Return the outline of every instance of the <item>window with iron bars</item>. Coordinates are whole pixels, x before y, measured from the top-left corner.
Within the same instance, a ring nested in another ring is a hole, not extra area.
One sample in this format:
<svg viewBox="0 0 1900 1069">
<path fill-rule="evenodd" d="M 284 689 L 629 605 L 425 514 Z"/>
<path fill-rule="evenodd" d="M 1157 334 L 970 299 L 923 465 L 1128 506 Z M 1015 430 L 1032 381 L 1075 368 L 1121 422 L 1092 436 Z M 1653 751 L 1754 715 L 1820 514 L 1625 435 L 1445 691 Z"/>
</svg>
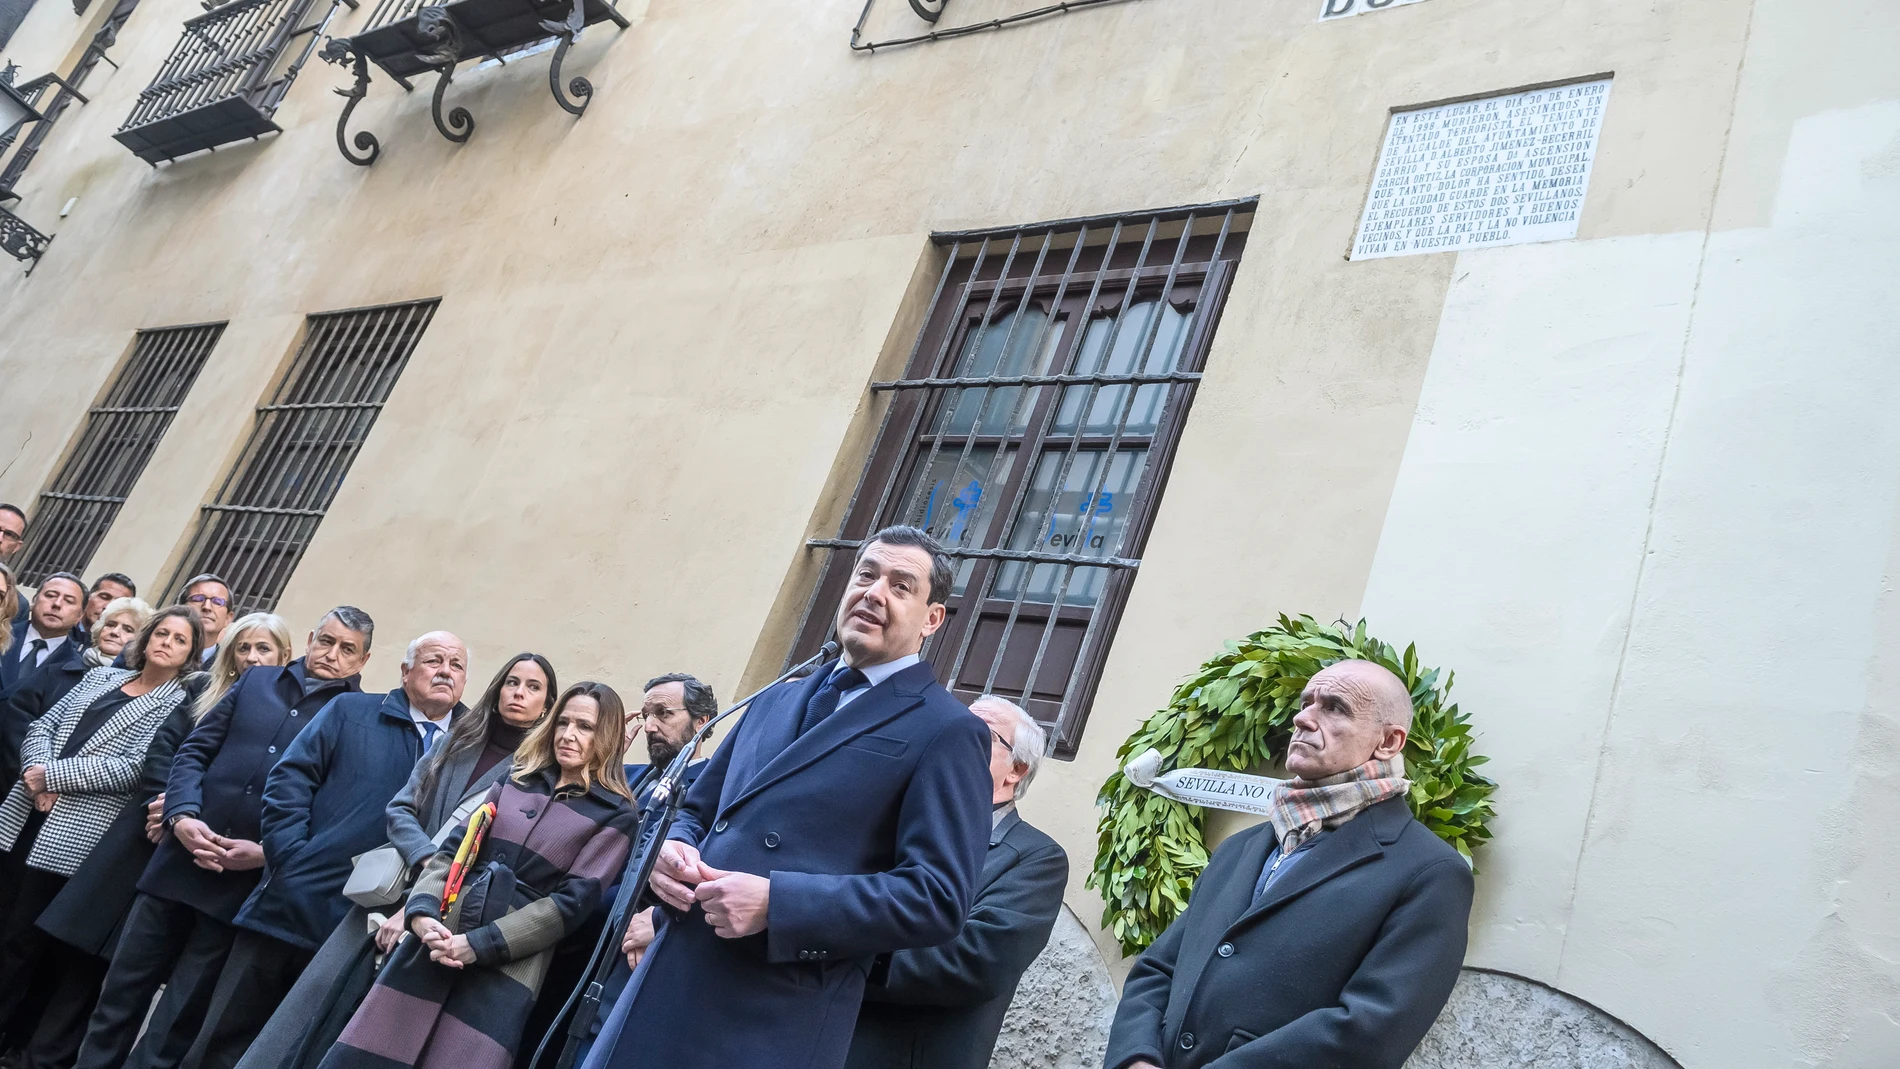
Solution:
<svg viewBox="0 0 1900 1069">
<path fill-rule="evenodd" d="M 924 648 L 940 679 L 963 701 L 991 692 L 1015 700 L 1050 729 L 1054 756 L 1073 757 L 1156 508 L 1256 202 L 1244 201 L 933 236 L 946 255 L 931 307 L 902 379 L 871 385 L 886 400 L 881 428 L 836 537 L 808 543 L 828 553 L 791 657 L 803 658 L 833 634 L 833 612 L 848 581 L 855 552 L 872 531 L 899 522 L 924 528 L 943 543 L 957 565 L 947 621 Z"/>
<path fill-rule="evenodd" d="M 310 316 L 302 343 L 286 375 L 268 402 L 259 407 L 254 431 L 214 502 L 203 507 L 198 529 L 169 586 L 175 590 L 191 575 L 212 571 L 226 580 L 234 594 L 236 614 L 273 610 L 440 301 L 430 300 Z"/>
<path fill-rule="evenodd" d="M 139 331 L 131 354 L 99 404 L 91 408 L 79 439 L 47 490 L 41 494 L 19 569 L 22 582 L 36 585 L 48 575 L 62 571 L 83 572 L 166 431 L 225 327 L 220 323 Z"/>
</svg>

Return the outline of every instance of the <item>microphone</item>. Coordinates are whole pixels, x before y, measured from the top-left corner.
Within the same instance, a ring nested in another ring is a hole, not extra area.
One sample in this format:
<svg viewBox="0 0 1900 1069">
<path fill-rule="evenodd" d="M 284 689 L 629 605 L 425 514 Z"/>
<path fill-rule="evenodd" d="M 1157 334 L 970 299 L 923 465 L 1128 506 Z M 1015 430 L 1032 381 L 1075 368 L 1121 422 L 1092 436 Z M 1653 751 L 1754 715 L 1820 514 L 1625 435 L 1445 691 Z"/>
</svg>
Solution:
<svg viewBox="0 0 1900 1069">
<path fill-rule="evenodd" d="M 842 649 L 835 640 L 828 641 L 812 656 L 710 719 L 675 756 L 653 787 L 635 848 L 631 850 L 610 915 L 593 951 L 583 981 L 573 990 L 528 1063 L 531 1069 L 538 1065 L 562 1018 L 579 1006 L 567 1028 L 567 1037 L 555 1069 L 572 1069 L 581 1040 L 586 1037 L 597 1015 L 611 957 L 602 958 L 602 952 L 611 944 L 617 951 L 619 938 L 627 927 L 629 907 L 647 883 L 656 864 L 660 845 L 664 842 L 683 800 L 679 787 L 693 755 L 717 725 L 749 705 L 768 690 L 802 672 L 838 657 Z"/>
</svg>

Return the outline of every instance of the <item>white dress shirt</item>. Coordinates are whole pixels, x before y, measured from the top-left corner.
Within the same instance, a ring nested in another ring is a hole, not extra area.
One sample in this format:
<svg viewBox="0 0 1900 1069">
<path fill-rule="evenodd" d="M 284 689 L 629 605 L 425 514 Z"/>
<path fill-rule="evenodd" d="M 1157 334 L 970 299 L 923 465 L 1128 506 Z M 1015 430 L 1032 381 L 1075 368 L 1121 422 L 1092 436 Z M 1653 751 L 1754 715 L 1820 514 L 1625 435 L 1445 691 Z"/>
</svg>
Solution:
<svg viewBox="0 0 1900 1069">
<path fill-rule="evenodd" d="M 29 624 L 25 637 L 21 655 L 24 664 L 27 647 L 34 641 L 44 641 L 48 644 L 39 652 L 37 659 L 33 662 L 32 667 L 37 668 L 67 641 L 69 635 L 63 635 L 48 639 L 41 635 L 33 625 Z"/>
<path fill-rule="evenodd" d="M 911 666 L 921 662 L 921 654 L 914 653 L 888 662 L 858 669 L 867 677 L 867 683 L 841 694 L 836 709 L 840 709 L 897 673 Z"/>
</svg>

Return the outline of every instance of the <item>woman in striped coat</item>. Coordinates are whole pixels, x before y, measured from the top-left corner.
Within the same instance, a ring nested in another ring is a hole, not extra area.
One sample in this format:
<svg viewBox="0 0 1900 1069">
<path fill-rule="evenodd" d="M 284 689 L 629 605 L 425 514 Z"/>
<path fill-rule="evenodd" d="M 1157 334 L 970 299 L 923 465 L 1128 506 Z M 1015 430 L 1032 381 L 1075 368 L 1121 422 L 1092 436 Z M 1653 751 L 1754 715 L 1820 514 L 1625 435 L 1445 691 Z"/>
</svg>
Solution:
<svg viewBox="0 0 1900 1069">
<path fill-rule="evenodd" d="M 620 874 L 639 822 L 622 769 L 625 708 L 613 689 L 586 681 L 565 690 L 550 717 L 528 735 L 515 755 L 515 771 L 489 791 L 493 817 L 472 857 L 456 864 L 468 826 L 454 833 L 428 863 L 411 892 L 405 911 L 412 934 L 398 946 L 319 1069 L 508 1069 L 519 1044 L 539 1039 L 521 1034 L 556 943 L 582 925 L 599 905 L 602 890 Z M 464 895 L 444 908 L 452 869 L 468 877 Z M 463 916 L 483 882 L 495 898 L 476 917 Z"/>
<path fill-rule="evenodd" d="M 183 678 L 197 664 L 203 638 L 195 613 L 177 605 L 153 616 L 123 652 L 128 668 L 95 667 L 30 728 L 22 747 L 23 774 L 0 806 L 0 863 L 12 885 L 11 903 L 0 926 L 0 1020 L 7 1019 L 29 993 L 49 988 L 56 957 L 48 952 L 54 942 L 33 923 L 91 851 L 138 786 L 145 753 L 157 729 L 186 697 Z"/>
</svg>

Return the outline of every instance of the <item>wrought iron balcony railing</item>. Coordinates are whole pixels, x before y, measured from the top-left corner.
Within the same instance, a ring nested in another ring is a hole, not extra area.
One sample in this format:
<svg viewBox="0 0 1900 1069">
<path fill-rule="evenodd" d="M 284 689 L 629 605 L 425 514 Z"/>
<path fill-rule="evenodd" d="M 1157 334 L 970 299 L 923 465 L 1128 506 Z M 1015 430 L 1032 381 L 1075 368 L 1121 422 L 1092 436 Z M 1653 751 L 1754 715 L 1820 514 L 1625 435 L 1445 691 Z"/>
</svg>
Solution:
<svg viewBox="0 0 1900 1069">
<path fill-rule="evenodd" d="M 3 207 L 0 207 L 0 250 L 27 264 L 29 272 L 52 239 L 40 232 Z"/>
<path fill-rule="evenodd" d="M 341 4 L 356 7 L 355 0 L 333 0 L 313 16 L 321 0 L 233 0 L 186 21 L 180 39 L 149 86 L 141 92 L 130 115 L 114 137 L 137 155 L 151 164 L 280 131 L 273 114 Z"/>
<path fill-rule="evenodd" d="M 355 153 L 345 138 L 350 114 L 366 94 L 372 62 L 406 90 L 414 88 L 409 79 L 432 71 L 438 74 L 430 112 L 440 134 L 452 142 L 466 142 L 474 130 L 474 118 L 465 107 L 456 107 L 443 114 L 442 103 L 456 66 L 464 60 L 492 59 L 505 63 L 507 55 L 548 39 L 558 42 L 548 70 L 551 90 L 559 106 L 576 117 L 584 113 L 593 96 L 594 88 L 583 76 L 569 80 L 563 93 L 562 67 L 569 50 L 585 26 L 612 20 L 622 30 L 630 25 L 612 0 L 451 0 L 442 4 L 423 0 L 379 0 L 365 28 L 350 37 L 333 39 L 323 52 L 324 60 L 353 68 L 354 86 L 336 91 L 347 99 L 336 128 L 338 148 L 350 162 L 367 167 L 381 154 L 376 136 L 364 130 L 354 135 Z"/>
</svg>

